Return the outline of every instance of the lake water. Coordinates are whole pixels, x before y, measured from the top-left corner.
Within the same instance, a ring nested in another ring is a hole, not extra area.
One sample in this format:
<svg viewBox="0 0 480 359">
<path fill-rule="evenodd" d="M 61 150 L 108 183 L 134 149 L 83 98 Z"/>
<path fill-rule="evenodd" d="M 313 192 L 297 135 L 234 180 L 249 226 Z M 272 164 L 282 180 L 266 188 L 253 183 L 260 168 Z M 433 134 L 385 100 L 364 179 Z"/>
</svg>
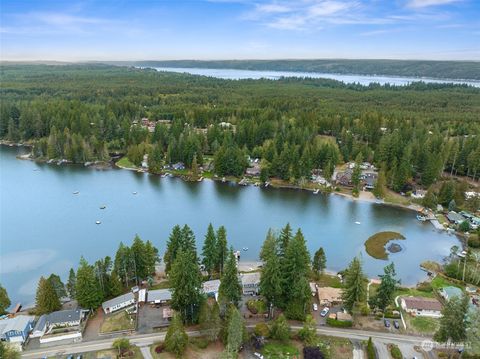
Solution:
<svg viewBox="0 0 480 359">
<path fill-rule="evenodd" d="M 237 250 L 247 246 L 249 251 L 242 251 L 242 260 L 256 260 L 268 228 L 281 228 L 289 221 L 294 228 L 302 227 L 311 255 L 321 246 L 326 250 L 328 270 L 342 270 L 355 255 L 362 255 L 366 272 L 371 276 L 382 273 L 382 269 L 388 262 L 371 258 L 364 252 L 364 241 L 378 231 L 398 231 L 407 238 L 400 242 L 404 250 L 389 257 L 395 262 L 398 275 L 404 284 L 413 284 L 425 277 L 418 264 L 427 259 L 440 260 L 449 253 L 450 246 L 458 244 L 456 237 L 435 231 L 430 224 L 417 221 L 414 212 L 378 204 L 355 201 L 336 195 L 315 195 L 308 191 L 239 186 L 206 180 L 200 183 L 188 183 L 178 178 L 166 178 L 118 169 L 98 170 L 77 166 L 60 166 L 16 159 L 18 152 L 27 150 L 13 147 L 0 146 L 0 282 L 7 288 L 13 303 L 20 301 L 27 305 L 33 301 L 39 276 L 58 272 L 65 280 L 69 268 L 77 265 L 81 254 L 90 262 L 107 255 L 113 256 L 121 240 L 129 245 L 137 233 L 145 240 L 151 240 L 160 250 L 162 257 L 170 230 L 176 224 L 189 224 L 197 236 L 197 248 L 201 249 L 208 223 L 212 222 L 215 227 L 226 225 L 229 243 Z M 103 210 L 98 207 L 104 204 L 108 207 Z"/>
<path fill-rule="evenodd" d="M 398 85 L 407 85 L 413 82 L 420 81 L 428 83 L 444 83 L 467 84 L 476 87 L 480 87 L 480 81 L 466 80 L 454 80 L 423 78 L 403 77 L 381 76 L 353 75 L 325 73 L 281 71 L 259 71 L 231 69 L 215 69 L 193 68 L 156 67 L 155 70 L 160 71 L 186 73 L 232 80 L 249 79 L 269 79 L 276 80 L 282 77 L 317 78 L 322 78 L 338 80 L 348 84 L 354 83 L 358 83 L 362 85 L 368 85 L 371 83 Z"/>
</svg>

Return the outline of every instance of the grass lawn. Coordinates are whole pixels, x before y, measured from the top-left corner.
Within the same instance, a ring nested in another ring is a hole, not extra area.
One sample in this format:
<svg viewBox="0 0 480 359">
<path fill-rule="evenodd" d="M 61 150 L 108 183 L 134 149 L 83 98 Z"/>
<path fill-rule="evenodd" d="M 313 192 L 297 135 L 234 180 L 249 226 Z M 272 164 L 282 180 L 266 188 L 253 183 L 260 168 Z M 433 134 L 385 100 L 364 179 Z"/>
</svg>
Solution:
<svg viewBox="0 0 480 359">
<path fill-rule="evenodd" d="M 400 239 L 403 240 L 406 238 L 398 232 L 386 231 L 384 232 L 379 232 L 370 237 L 365 243 L 366 252 L 374 258 L 388 260 L 388 254 L 386 251 L 385 247 L 388 242 L 392 240 L 396 240 Z"/>
<path fill-rule="evenodd" d="M 266 359 L 273 359 L 292 358 L 299 355 L 300 353 L 299 349 L 291 343 L 283 343 L 276 341 L 269 341 L 262 350 L 262 353 Z"/>
<path fill-rule="evenodd" d="M 120 160 L 116 162 L 117 166 L 122 167 L 134 169 L 135 169 L 139 168 L 133 164 L 127 157 L 128 156 L 125 156 L 120 159 Z"/>
<path fill-rule="evenodd" d="M 349 339 L 340 338 L 325 336 L 319 336 L 319 341 L 324 344 L 328 345 L 330 348 L 330 358 L 335 359 L 349 359 L 353 358 L 353 346 Z"/>
<path fill-rule="evenodd" d="M 451 286 L 457 287 L 463 290 L 463 288 L 462 286 L 451 281 L 439 275 L 438 275 L 432 280 L 431 284 L 434 289 L 439 290 L 444 287 Z"/>
<path fill-rule="evenodd" d="M 435 318 L 421 317 L 411 317 L 407 315 L 404 317 L 408 318 L 408 322 L 407 324 L 410 328 L 411 329 L 415 330 L 415 332 L 423 334 L 432 334 L 438 329 L 439 325 L 439 320 Z"/>
<path fill-rule="evenodd" d="M 415 288 L 411 288 L 401 287 L 396 290 L 394 295 L 395 297 L 399 295 L 402 296 L 414 296 L 431 298 L 435 297 L 435 295 L 433 291 L 429 292 L 424 291 L 420 291 Z"/>
<path fill-rule="evenodd" d="M 166 289 L 170 288 L 170 285 L 169 280 L 164 280 L 160 282 L 156 284 L 155 284 L 148 289 L 150 290 L 162 289 Z"/>
<path fill-rule="evenodd" d="M 135 321 L 130 319 L 127 313 L 122 310 L 120 312 L 106 316 L 105 317 L 104 321 L 101 326 L 100 331 L 101 333 L 105 333 L 124 330 L 135 329 Z"/>
<path fill-rule="evenodd" d="M 321 287 L 326 287 L 341 288 L 342 284 L 339 278 L 335 275 L 325 273 L 320 276 L 320 278 L 317 282 L 317 284 Z"/>
<path fill-rule="evenodd" d="M 393 203 L 394 204 L 409 205 L 410 203 L 409 199 L 406 197 L 402 196 L 399 194 L 389 190 L 387 190 L 386 192 L 385 199 L 384 197 L 385 202 Z"/>
</svg>

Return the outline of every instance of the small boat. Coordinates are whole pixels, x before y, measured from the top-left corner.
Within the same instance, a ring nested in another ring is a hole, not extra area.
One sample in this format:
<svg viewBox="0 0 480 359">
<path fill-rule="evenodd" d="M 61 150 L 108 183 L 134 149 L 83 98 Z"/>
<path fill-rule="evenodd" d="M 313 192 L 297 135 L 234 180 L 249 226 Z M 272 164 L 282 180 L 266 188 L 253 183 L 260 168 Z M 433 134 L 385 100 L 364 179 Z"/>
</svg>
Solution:
<svg viewBox="0 0 480 359">
<path fill-rule="evenodd" d="M 313 191 L 313 194 L 318 194 L 319 193 L 319 189 L 315 189 L 317 190 Z"/>
<path fill-rule="evenodd" d="M 424 222 L 428 219 L 424 216 L 418 215 L 416 216 L 417 220 Z"/>
<path fill-rule="evenodd" d="M 98 225 L 101 224 L 101 221 L 97 220 L 95 223 Z"/>
<path fill-rule="evenodd" d="M 265 188 L 269 186 L 270 184 L 269 180 L 268 182 L 267 180 L 265 183 Z"/>
<path fill-rule="evenodd" d="M 196 181 L 200 182 L 203 181 L 203 177 L 201 177 Z"/>
<path fill-rule="evenodd" d="M 79 191 L 74 191 L 73 194 L 79 194 Z"/>
<path fill-rule="evenodd" d="M 362 222 L 356 221 L 355 224 L 360 225 L 361 223 Z"/>
<path fill-rule="evenodd" d="M 100 205 L 100 209 L 106 209 L 106 205 L 102 205 L 101 207 Z"/>
<path fill-rule="evenodd" d="M 226 182 L 226 178 L 224 177 L 222 177 L 222 182 Z"/>
<path fill-rule="evenodd" d="M 134 195 L 136 195 L 138 193 L 135 191 L 131 193 Z"/>
<path fill-rule="evenodd" d="M 243 251 L 248 251 L 248 247 L 243 247 Z"/>
</svg>

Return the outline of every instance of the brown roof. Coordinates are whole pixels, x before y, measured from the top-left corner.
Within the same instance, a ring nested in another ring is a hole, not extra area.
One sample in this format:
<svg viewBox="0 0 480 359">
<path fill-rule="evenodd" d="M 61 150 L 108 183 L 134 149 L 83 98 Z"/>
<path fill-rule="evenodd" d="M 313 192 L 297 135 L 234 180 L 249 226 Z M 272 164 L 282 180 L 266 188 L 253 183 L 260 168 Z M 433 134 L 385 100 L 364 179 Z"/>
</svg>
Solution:
<svg viewBox="0 0 480 359">
<path fill-rule="evenodd" d="M 342 295 L 342 291 L 340 288 L 326 287 L 319 287 L 317 290 L 318 297 L 319 301 L 338 302 L 336 301 L 340 302 L 341 300 Z"/>
<path fill-rule="evenodd" d="M 403 299 L 407 308 L 410 309 L 428 310 L 441 311 L 442 307 L 441 303 L 438 300 L 434 299 L 419 297 L 407 297 Z"/>
</svg>

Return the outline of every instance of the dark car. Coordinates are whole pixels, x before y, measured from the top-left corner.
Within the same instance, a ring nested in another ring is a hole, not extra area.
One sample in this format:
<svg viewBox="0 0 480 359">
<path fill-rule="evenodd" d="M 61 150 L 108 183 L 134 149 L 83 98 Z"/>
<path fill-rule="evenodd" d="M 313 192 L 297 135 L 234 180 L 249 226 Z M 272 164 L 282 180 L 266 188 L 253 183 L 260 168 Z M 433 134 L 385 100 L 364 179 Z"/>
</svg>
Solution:
<svg viewBox="0 0 480 359">
<path fill-rule="evenodd" d="M 394 319 L 393 324 L 396 329 L 399 329 L 399 327 L 400 329 L 399 324 L 397 320 L 395 320 Z"/>
<path fill-rule="evenodd" d="M 384 323 L 385 327 L 389 328 L 390 326 L 390 321 L 388 319 L 384 319 Z"/>
</svg>

